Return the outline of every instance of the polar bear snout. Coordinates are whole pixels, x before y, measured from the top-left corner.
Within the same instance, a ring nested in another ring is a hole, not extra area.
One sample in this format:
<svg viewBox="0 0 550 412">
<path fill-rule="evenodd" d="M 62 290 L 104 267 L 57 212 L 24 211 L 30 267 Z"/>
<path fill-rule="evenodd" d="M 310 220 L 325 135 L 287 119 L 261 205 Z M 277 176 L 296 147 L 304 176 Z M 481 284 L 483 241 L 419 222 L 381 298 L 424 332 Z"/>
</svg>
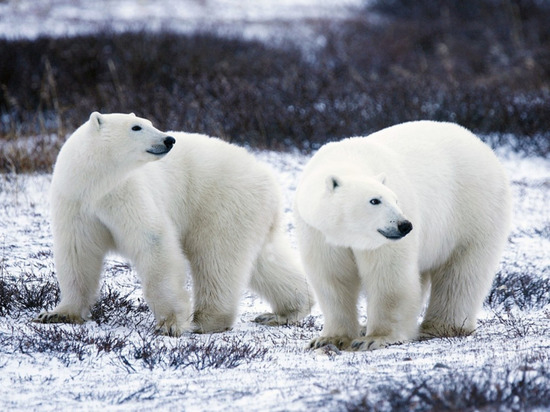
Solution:
<svg viewBox="0 0 550 412">
<path fill-rule="evenodd" d="M 165 137 L 161 144 L 157 144 L 153 145 L 150 149 L 147 150 L 148 153 L 159 156 L 168 153 L 172 148 L 176 141 L 173 137 L 169 136 Z"/>
<path fill-rule="evenodd" d="M 413 227 L 411 222 L 407 220 L 401 220 L 403 221 L 398 221 L 396 227 L 390 227 L 382 229 L 378 229 L 379 233 L 388 239 L 393 240 L 397 240 L 405 237 L 408 233 L 412 231 Z"/>
<path fill-rule="evenodd" d="M 171 150 L 176 141 L 173 137 L 169 136 L 167 136 L 164 140 L 164 144 L 168 151 Z"/>
<path fill-rule="evenodd" d="M 412 229 L 413 227 L 411 222 L 407 220 L 406 220 L 398 223 L 398 229 L 399 233 L 403 236 L 407 235 Z"/>
</svg>

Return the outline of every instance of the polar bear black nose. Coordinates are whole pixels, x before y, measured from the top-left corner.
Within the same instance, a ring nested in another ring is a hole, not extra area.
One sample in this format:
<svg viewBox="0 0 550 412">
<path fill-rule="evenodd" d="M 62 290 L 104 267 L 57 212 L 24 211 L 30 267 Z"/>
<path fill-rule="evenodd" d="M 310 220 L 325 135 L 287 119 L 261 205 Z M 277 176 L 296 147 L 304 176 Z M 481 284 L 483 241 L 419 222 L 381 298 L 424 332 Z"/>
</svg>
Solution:
<svg viewBox="0 0 550 412">
<path fill-rule="evenodd" d="M 163 142 L 167 149 L 169 150 L 172 148 L 176 141 L 173 137 L 169 136 L 164 139 L 164 142 Z"/>
<path fill-rule="evenodd" d="M 412 229 L 413 227 L 411 222 L 407 220 L 406 220 L 398 223 L 398 229 L 401 235 L 404 236 L 409 233 Z"/>
</svg>

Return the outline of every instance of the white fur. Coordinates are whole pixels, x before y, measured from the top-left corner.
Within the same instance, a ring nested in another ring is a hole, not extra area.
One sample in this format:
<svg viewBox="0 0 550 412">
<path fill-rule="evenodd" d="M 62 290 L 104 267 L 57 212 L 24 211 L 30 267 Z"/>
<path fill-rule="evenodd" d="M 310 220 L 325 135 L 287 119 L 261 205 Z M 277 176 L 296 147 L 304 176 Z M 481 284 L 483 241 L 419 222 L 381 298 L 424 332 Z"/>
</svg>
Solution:
<svg viewBox="0 0 550 412">
<path fill-rule="evenodd" d="M 168 135 L 154 128 L 149 121 L 130 115 L 93 113 L 88 121 L 74 132 L 62 148 L 56 163 L 51 188 L 52 222 L 55 261 L 62 299 L 56 309 L 39 315 L 38 322 L 83 322 L 96 298 L 104 256 L 111 249 L 126 256 L 134 263 L 141 280 L 145 297 L 163 333 L 177 336 L 191 328 L 198 332 L 212 332 L 226 330 L 232 326 L 242 290 L 249 284 L 269 301 L 275 313 L 261 316 L 256 320 L 270 325 L 298 320 L 309 312 L 312 302 L 303 272 L 288 244 L 281 227 L 281 202 L 276 182 L 270 170 L 243 149 L 207 136 L 177 132 L 169 134 L 177 140 L 173 148 L 167 155 L 150 154 L 161 150 Z M 192 270 L 194 293 L 194 314 L 191 313 L 190 299 L 186 290 L 186 257 Z"/>
<path fill-rule="evenodd" d="M 296 194 L 295 211 L 299 247 L 307 273 L 325 317 L 325 324 L 320 338 L 314 339 L 310 346 L 317 347 L 330 343 L 357 350 L 373 349 L 419 337 L 417 323 L 425 299 L 429 294 L 429 301 L 420 330 L 421 337 L 448 336 L 472 333 L 476 326 L 477 315 L 488 292 L 509 231 L 511 215 L 511 199 L 507 177 L 493 152 L 469 131 L 455 124 L 421 121 L 401 124 L 364 137 L 352 138 L 323 146 L 306 166 Z M 366 336 L 361 337 L 356 306 L 362 288 L 367 295 L 367 317 Z M 382 233 L 398 233 L 399 222 L 412 221 L 412 231 L 399 240 L 388 239 Z M 371 199 L 380 199 L 380 204 L 370 204 Z"/>
</svg>

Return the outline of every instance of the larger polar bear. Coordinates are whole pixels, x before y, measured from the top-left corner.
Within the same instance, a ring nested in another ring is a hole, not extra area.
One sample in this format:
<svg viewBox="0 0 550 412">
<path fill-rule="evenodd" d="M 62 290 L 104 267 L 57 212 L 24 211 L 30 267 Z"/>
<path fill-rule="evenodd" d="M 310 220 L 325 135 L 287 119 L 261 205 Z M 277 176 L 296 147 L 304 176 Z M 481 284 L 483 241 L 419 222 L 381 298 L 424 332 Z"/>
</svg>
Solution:
<svg viewBox="0 0 550 412">
<path fill-rule="evenodd" d="M 418 321 L 425 299 L 429 294 L 429 301 L 420 330 L 420 337 L 451 336 L 471 333 L 475 329 L 478 312 L 489 289 L 509 231 L 511 216 L 511 198 L 507 178 L 493 151 L 469 131 L 455 124 L 421 121 L 401 124 L 382 130 L 367 137 L 350 138 L 323 146 L 306 166 L 296 192 L 295 211 L 299 248 L 310 280 L 325 318 L 323 332 L 309 344 L 314 348 L 329 344 L 353 350 L 369 350 L 418 337 Z M 361 336 L 357 310 L 358 297 L 363 288 L 366 294 L 367 302 L 366 336 Z"/>
<path fill-rule="evenodd" d="M 55 262 L 61 293 L 61 303 L 52 311 L 43 313 L 35 320 L 42 323 L 63 322 L 81 323 L 86 319 L 97 295 L 104 256 L 108 251 L 115 250 L 128 257 L 134 264 L 140 277 L 146 300 L 162 333 L 178 336 L 185 331 L 210 332 L 222 331 L 232 327 L 242 291 L 248 284 L 270 303 L 274 313 L 259 316 L 256 320 L 270 325 L 298 320 L 309 312 L 312 303 L 306 279 L 298 259 L 294 256 L 281 227 L 282 212 L 280 196 L 273 173 L 244 149 L 207 136 L 177 132 L 166 134 L 153 127 L 150 121 L 129 114 L 101 114 L 94 111 L 86 123 L 76 130 L 63 146 L 55 166 L 51 190 L 52 222 Z M 190 265 L 193 280 L 194 310 L 192 314 L 186 286 L 186 256 Z"/>
</svg>

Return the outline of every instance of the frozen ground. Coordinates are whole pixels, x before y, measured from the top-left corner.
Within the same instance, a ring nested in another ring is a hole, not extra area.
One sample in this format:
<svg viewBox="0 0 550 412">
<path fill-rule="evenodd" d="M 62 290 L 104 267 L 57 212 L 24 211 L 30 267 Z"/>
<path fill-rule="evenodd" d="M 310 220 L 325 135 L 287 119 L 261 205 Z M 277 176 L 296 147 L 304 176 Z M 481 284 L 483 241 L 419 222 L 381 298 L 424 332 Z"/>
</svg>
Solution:
<svg viewBox="0 0 550 412">
<path fill-rule="evenodd" d="M 249 322 L 268 307 L 251 293 L 244 293 L 234 330 L 221 334 L 167 338 L 153 334 L 153 318 L 144 303 L 137 278 L 127 263 L 114 256 L 106 262 L 100 304 L 94 308 L 94 321 L 81 326 L 32 324 L 30 320 L 44 307 L 55 301 L 57 291 L 51 249 L 47 193 L 50 175 L 0 175 L 0 410 L 112 410 L 129 411 L 152 410 L 347 410 L 375 408 L 379 410 L 482 409 L 487 405 L 504 410 L 550 409 L 550 164 L 548 159 L 522 157 L 503 149 L 498 152 L 512 179 L 515 206 L 513 231 L 475 336 L 410 343 L 368 353 L 346 353 L 304 350 L 308 341 L 319 333 L 323 320 L 318 308 L 299 326 L 268 328 Z M 117 0 L 86 1 L 82 0 L 0 0 L 0 37 L 35 37 L 41 35 L 71 35 L 109 28 L 188 31 L 207 30 L 267 39 L 314 34 L 313 27 L 322 20 L 353 18 L 353 8 L 363 3 L 359 0 Z M 256 155 L 274 166 L 278 172 L 285 195 L 289 235 L 295 242 L 290 207 L 298 175 L 307 158 L 300 155 L 260 152 Z"/>
<path fill-rule="evenodd" d="M 308 341 L 319 333 L 323 320 L 318 307 L 301 325 L 275 328 L 264 327 L 249 322 L 268 307 L 250 292 L 243 295 L 238 319 L 233 330 L 220 334 L 174 338 L 156 336 L 152 331 L 153 320 L 143 301 L 137 277 L 126 264 L 115 256 L 106 261 L 99 322 L 89 322 L 82 326 L 35 325 L 29 322 L 40 310 L 29 301 L 38 294 L 19 298 L 0 319 L 0 410 L 7 410 L 152 410 L 343 410 L 362 406 L 388 410 L 399 407 L 422 410 L 429 406 L 483 406 L 484 402 L 506 405 L 504 410 L 528 409 L 540 400 L 540 410 L 550 406 L 548 395 L 550 386 L 550 299 L 548 287 L 550 272 L 550 222 L 547 208 L 550 200 L 550 161 L 540 158 L 526 158 L 501 150 L 499 155 L 512 178 L 515 208 L 513 229 L 499 273 L 501 284 L 496 285 L 474 336 L 410 343 L 368 353 L 342 353 L 304 350 Z M 37 290 L 43 284 L 51 291 L 55 281 L 48 216 L 47 192 L 50 175 L 1 175 L 0 180 L 0 275 L 4 287 L 14 284 L 20 291 Z M 297 178 L 307 158 L 300 155 L 259 152 L 257 156 L 271 164 L 278 172 L 284 190 L 290 236 L 294 239 L 290 208 Z M 531 297 L 525 295 L 530 283 L 543 286 Z M 528 278 L 522 289 L 518 279 Z"/>
</svg>

